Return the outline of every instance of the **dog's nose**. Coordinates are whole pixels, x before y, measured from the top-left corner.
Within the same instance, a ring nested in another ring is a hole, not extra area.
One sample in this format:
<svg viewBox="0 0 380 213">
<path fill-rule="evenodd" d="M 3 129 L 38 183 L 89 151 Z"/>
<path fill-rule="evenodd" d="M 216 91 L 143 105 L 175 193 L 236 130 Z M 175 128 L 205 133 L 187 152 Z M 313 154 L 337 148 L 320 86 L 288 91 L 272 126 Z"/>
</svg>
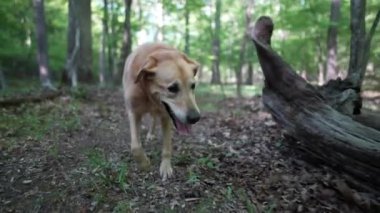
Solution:
<svg viewBox="0 0 380 213">
<path fill-rule="evenodd" d="M 200 114 L 197 110 L 193 109 L 190 109 L 187 114 L 186 118 L 188 123 L 193 124 L 194 124 L 200 120 Z"/>
</svg>

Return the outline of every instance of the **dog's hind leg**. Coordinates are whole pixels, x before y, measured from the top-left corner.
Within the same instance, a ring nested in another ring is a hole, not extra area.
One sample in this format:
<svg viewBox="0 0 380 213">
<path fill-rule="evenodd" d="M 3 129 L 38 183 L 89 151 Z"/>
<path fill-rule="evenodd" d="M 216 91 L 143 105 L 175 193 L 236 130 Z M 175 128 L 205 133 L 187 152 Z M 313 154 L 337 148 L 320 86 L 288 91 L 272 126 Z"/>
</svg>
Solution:
<svg viewBox="0 0 380 213">
<path fill-rule="evenodd" d="M 163 133 L 163 141 L 162 158 L 160 168 L 160 174 L 163 180 L 165 180 L 173 175 L 173 170 L 171 165 L 172 149 L 172 139 L 173 133 L 170 118 L 165 116 L 166 117 L 161 118 L 161 121 Z"/>
<path fill-rule="evenodd" d="M 135 113 L 132 110 L 128 109 L 128 116 L 130 123 L 131 143 L 131 151 L 134 158 L 137 162 L 138 163 L 140 168 L 144 170 L 148 169 L 150 165 L 150 161 L 148 157 L 146 155 L 142 147 L 140 140 L 140 136 L 141 120 L 142 116 Z"/>
</svg>

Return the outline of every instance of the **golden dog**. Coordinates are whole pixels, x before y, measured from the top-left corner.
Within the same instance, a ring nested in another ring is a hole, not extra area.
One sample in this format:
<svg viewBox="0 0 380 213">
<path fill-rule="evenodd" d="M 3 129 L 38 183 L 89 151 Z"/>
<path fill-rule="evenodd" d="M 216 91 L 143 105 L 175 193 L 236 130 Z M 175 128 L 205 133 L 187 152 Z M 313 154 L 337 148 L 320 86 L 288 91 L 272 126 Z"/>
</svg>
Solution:
<svg viewBox="0 0 380 213">
<path fill-rule="evenodd" d="M 131 140 L 131 150 L 134 158 L 142 169 L 148 169 L 150 165 L 150 161 L 142 147 L 140 137 L 140 126 L 143 115 L 150 114 L 154 119 L 160 119 L 163 133 L 163 141 L 162 158 L 160 166 L 160 174 L 164 181 L 173 175 L 173 171 L 171 163 L 172 151 L 172 122 L 179 133 L 189 133 L 192 125 L 199 121 L 200 115 L 198 107 L 196 103 L 194 94 L 195 84 L 195 76 L 199 67 L 198 63 L 190 59 L 183 53 L 167 45 L 159 43 L 148 43 L 138 47 L 135 51 L 131 53 L 127 59 L 124 69 L 123 78 L 123 89 L 127 112 L 130 124 Z"/>
</svg>

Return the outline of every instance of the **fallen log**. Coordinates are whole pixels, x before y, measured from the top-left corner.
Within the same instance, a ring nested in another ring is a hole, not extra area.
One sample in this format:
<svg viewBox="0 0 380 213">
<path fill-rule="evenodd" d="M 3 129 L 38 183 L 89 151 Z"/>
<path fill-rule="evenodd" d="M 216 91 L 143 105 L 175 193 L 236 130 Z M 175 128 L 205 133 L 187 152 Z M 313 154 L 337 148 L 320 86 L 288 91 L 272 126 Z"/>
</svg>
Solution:
<svg viewBox="0 0 380 213">
<path fill-rule="evenodd" d="M 351 175 L 366 184 L 369 184 L 375 191 L 380 192 L 380 132 L 374 129 L 361 124 L 355 121 L 351 116 L 345 113 L 349 113 L 344 106 L 331 106 L 332 102 L 330 97 L 325 97 L 321 91 L 311 85 L 293 71 L 290 65 L 285 62 L 270 46 L 270 41 L 273 29 L 273 21 L 268 17 L 260 17 L 251 33 L 251 37 L 255 45 L 260 64 L 265 77 L 265 86 L 263 90 L 263 101 L 264 105 L 272 115 L 275 121 L 290 135 L 298 140 L 297 147 L 307 153 L 346 173 Z M 346 96 L 355 97 L 350 95 L 355 94 L 355 90 Z M 341 109 L 343 113 L 336 110 Z"/>
<path fill-rule="evenodd" d="M 51 100 L 63 94 L 62 91 L 55 91 L 51 92 L 46 92 L 36 95 L 30 95 L 22 97 L 13 98 L 3 99 L 5 100 L 0 100 L 0 107 L 5 107 L 18 106 L 25 103 L 36 103 L 48 100 Z"/>
</svg>

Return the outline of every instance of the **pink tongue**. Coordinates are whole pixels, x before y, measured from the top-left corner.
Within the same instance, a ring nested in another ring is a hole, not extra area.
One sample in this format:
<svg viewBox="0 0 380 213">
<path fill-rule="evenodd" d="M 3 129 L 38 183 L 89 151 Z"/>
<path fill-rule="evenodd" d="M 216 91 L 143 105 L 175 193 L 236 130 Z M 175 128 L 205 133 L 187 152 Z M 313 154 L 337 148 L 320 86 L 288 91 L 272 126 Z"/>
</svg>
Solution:
<svg viewBox="0 0 380 213">
<path fill-rule="evenodd" d="M 191 130 L 191 125 L 182 123 L 182 122 L 177 119 L 175 119 L 176 127 L 177 127 L 177 131 L 181 134 L 186 134 L 184 135 L 190 134 Z"/>
</svg>

